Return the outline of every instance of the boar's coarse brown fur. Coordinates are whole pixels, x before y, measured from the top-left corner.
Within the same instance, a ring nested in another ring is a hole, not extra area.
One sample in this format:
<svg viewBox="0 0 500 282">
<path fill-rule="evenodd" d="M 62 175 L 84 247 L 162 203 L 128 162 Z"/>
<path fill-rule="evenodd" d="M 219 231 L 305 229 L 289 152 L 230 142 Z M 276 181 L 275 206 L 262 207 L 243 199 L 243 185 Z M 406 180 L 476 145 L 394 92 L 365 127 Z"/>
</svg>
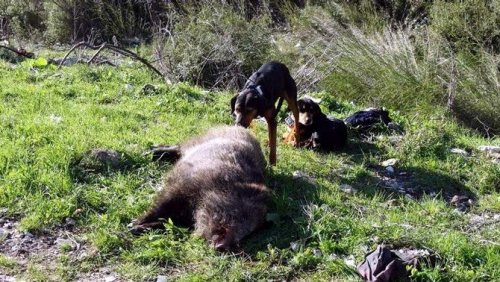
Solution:
<svg viewBox="0 0 500 282">
<path fill-rule="evenodd" d="M 151 210 L 137 221 L 130 230 L 134 233 L 140 233 L 151 228 L 162 228 L 166 219 L 170 218 L 175 225 L 187 227 L 193 227 L 195 232 L 203 237 L 214 247 L 219 250 L 230 250 L 238 247 L 241 240 L 246 236 L 260 227 L 265 221 L 270 192 L 264 183 L 265 160 L 258 141 L 244 128 L 233 126 L 210 129 L 206 134 L 193 139 L 180 146 L 181 157 L 174 167 L 166 176 L 163 189 L 159 194 Z"/>
</svg>

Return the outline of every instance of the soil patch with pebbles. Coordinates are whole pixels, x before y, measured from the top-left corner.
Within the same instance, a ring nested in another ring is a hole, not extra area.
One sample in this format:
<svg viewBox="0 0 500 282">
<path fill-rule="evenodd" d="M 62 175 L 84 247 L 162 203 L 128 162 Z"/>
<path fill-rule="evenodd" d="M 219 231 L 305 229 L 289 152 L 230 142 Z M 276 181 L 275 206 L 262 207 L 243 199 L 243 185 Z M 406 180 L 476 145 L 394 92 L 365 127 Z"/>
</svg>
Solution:
<svg viewBox="0 0 500 282">
<path fill-rule="evenodd" d="M 24 279 L 29 266 L 34 266 L 41 270 L 51 279 L 57 279 L 57 277 L 52 277 L 58 266 L 58 258 L 62 256 L 69 257 L 70 261 L 76 263 L 89 259 L 97 253 L 86 244 L 78 238 L 77 234 L 71 231 L 74 224 L 73 219 L 67 219 L 65 225 L 54 229 L 50 231 L 43 231 L 36 233 L 27 232 L 20 230 L 18 221 L 14 218 L 0 215 L 0 252 L 5 258 L 13 263 L 15 267 L 3 269 L 0 277 L 0 281 L 18 281 Z M 117 274 L 106 268 L 100 268 L 88 273 L 83 273 L 78 277 L 74 277 L 79 281 L 106 281 L 113 278 L 113 281 L 120 281 Z"/>
</svg>

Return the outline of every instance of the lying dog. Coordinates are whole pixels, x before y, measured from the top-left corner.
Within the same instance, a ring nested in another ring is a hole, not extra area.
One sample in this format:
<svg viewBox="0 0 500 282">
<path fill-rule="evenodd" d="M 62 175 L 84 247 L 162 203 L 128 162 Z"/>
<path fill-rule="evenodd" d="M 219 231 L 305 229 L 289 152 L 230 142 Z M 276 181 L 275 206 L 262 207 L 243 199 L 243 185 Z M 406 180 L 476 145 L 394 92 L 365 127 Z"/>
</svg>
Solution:
<svg viewBox="0 0 500 282">
<path fill-rule="evenodd" d="M 297 104 L 297 87 L 288 69 L 284 64 L 277 62 L 269 62 L 260 67 L 248 80 L 245 85 L 243 90 L 236 95 L 231 100 L 231 110 L 236 119 L 236 124 L 247 128 L 256 116 L 261 116 L 265 118 L 268 125 L 270 152 L 269 160 L 271 165 L 276 165 L 276 137 L 277 129 L 276 116 L 282 104 L 283 100 L 287 101 L 288 106 L 297 121 L 299 114 Z M 278 107 L 274 106 L 279 97 Z"/>
<path fill-rule="evenodd" d="M 315 149 L 326 152 L 338 150 L 344 147 L 347 139 L 347 128 L 342 120 L 333 118 L 328 118 L 325 114 L 321 112 L 319 105 L 309 98 L 300 98 L 297 102 L 299 110 L 299 122 L 296 126 L 299 138 L 294 141 L 300 146 Z M 291 139 L 292 130 L 286 139 L 288 143 Z M 296 122 L 288 120 L 288 125 Z"/>
<path fill-rule="evenodd" d="M 149 229 L 163 228 L 166 221 L 169 217 L 174 224 L 184 227 L 190 227 L 194 226 L 195 232 L 203 237 L 217 250 L 232 250 L 238 247 L 243 238 L 259 228 L 265 223 L 268 202 L 270 198 L 270 191 L 265 185 L 264 180 L 265 160 L 258 141 L 244 128 L 231 126 L 218 128 L 210 130 L 204 135 L 194 138 L 173 150 L 180 150 L 180 158 L 165 179 L 163 191 L 158 194 L 156 201 L 150 211 L 132 224 L 131 233 L 139 234 Z"/>
</svg>

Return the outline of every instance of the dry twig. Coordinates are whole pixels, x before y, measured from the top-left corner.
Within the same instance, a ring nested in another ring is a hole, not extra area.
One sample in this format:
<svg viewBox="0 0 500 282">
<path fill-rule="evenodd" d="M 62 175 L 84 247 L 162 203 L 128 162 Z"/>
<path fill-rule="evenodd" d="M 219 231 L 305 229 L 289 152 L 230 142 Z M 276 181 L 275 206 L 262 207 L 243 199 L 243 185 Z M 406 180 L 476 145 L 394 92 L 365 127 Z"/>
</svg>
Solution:
<svg viewBox="0 0 500 282">
<path fill-rule="evenodd" d="M 67 53 L 64 57 L 59 64 L 58 69 L 63 65 L 69 55 L 76 49 L 82 46 L 89 48 L 93 50 L 97 50 L 95 54 L 92 57 L 87 63 L 90 64 L 97 56 L 102 50 L 107 49 L 114 51 L 120 54 L 131 58 L 139 61 L 145 65 L 160 76 L 164 78 L 164 75 L 147 61 L 147 60 L 141 57 L 135 53 L 129 50 L 116 46 L 105 43 L 99 46 L 92 45 L 83 41 L 74 45 Z"/>
</svg>

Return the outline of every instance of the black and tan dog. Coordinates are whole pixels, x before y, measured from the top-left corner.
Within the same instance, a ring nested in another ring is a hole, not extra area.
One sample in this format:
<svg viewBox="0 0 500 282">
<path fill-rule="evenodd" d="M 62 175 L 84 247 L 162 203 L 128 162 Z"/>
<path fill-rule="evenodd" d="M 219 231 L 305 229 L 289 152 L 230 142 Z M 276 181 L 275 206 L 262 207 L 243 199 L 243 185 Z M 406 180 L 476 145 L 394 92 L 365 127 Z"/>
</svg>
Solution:
<svg viewBox="0 0 500 282">
<path fill-rule="evenodd" d="M 265 118 L 268 124 L 270 153 L 269 159 L 271 166 L 276 164 L 276 138 L 277 127 L 276 116 L 282 104 L 283 100 L 286 100 L 289 108 L 292 112 L 296 120 L 299 116 L 297 104 L 297 89 L 295 81 L 293 80 L 287 67 L 283 64 L 278 62 L 273 61 L 263 65 L 255 72 L 251 76 L 247 81 L 243 90 L 236 95 L 231 100 L 231 110 L 236 119 L 236 124 L 247 128 L 255 117 L 261 116 Z M 278 106 L 275 105 L 279 97 Z"/>
<path fill-rule="evenodd" d="M 302 147 L 310 148 L 326 152 L 338 150 L 345 146 L 347 138 L 347 128 L 344 122 L 339 119 L 327 117 L 321 110 L 318 104 L 311 99 L 307 98 L 300 98 L 297 102 L 299 110 L 299 123 L 295 123 L 294 121 L 288 121 L 289 126 L 293 123 L 299 137 L 292 136 L 293 131 L 290 132 L 288 137 L 286 137 L 286 141 L 289 142 L 295 137 L 295 143 Z"/>
</svg>

